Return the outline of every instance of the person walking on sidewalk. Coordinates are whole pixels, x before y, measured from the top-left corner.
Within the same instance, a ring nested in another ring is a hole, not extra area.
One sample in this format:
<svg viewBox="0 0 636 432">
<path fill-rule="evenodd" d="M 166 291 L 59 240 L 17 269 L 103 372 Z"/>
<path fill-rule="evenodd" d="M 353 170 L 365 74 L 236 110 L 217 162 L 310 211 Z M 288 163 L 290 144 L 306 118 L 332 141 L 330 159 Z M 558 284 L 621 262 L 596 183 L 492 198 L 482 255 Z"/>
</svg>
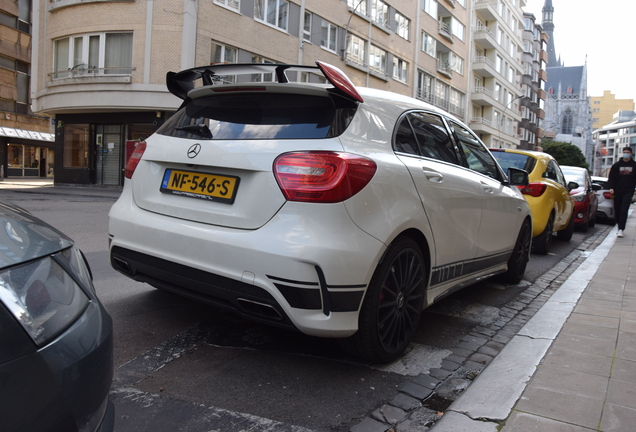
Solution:
<svg viewBox="0 0 636 432">
<path fill-rule="evenodd" d="M 636 162 L 633 158 L 633 153 L 631 147 L 624 147 L 622 158 L 611 167 L 608 179 L 608 183 L 610 190 L 614 197 L 614 204 L 615 216 L 618 226 L 617 237 L 624 237 L 624 232 L 626 224 L 628 212 L 634 193 L 636 186 Z"/>
</svg>

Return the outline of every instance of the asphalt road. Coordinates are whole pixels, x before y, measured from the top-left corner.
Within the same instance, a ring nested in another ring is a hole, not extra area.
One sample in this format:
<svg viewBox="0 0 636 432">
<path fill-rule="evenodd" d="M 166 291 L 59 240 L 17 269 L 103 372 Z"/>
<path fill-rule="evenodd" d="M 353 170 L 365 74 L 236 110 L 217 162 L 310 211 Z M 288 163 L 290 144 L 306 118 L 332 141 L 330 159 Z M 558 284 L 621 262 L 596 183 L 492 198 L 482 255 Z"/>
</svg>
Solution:
<svg viewBox="0 0 636 432">
<path fill-rule="evenodd" d="M 112 389 L 112 398 L 116 406 L 116 432 L 141 431 L 347 431 L 371 413 L 396 397 L 399 388 L 412 377 L 425 374 L 451 355 L 459 340 L 476 328 L 493 322 L 499 318 L 503 307 L 513 302 L 530 284 L 507 286 L 494 281 L 488 281 L 456 293 L 425 311 L 410 351 L 403 359 L 390 366 L 366 364 L 344 354 L 335 341 L 315 338 L 246 321 L 231 314 L 164 292 L 128 279 L 111 269 L 108 261 L 107 212 L 114 201 L 113 197 L 66 194 L 38 194 L 36 190 L 24 191 L 3 190 L 2 195 L 68 234 L 85 253 L 91 265 L 98 294 L 114 321 L 116 375 Z M 526 281 L 533 282 L 578 248 L 588 237 L 603 234 L 610 228 L 606 225 L 599 224 L 584 234 L 576 232 L 570 242 L 554 241 L 551 253 L 546 256 L 532 255 L 526 274 Z"/>
</svg>

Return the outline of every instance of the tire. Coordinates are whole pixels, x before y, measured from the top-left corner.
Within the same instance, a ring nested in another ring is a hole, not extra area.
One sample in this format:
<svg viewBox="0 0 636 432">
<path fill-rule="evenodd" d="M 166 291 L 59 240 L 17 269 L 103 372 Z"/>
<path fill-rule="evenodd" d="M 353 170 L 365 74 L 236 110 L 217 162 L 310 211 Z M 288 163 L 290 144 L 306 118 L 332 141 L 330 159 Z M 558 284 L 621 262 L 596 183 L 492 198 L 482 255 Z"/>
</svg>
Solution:
<svg viewBox="0 0 636 432">
<path fill-rule="evenodd" d="M 569 241 L 572 237 L 574 230 L 574 213 L 570 216 L 570 220 L 568 224 L 565 229 L 562 230 L 557 232 L 557 238 L 560 240 L 565 241 Z"/>
<path fill-rule="evenodd" d="M 339 341 L 347 352 L 373 362 L 389 362 L 398 358 L 410 343 L 412 336 L 418 325 L 423 306 L 425 289 L 427 279 L 427 270 L 421 250 L 415 241 L 407 237 L 399 237 L 391 245 L 376 269 L 368 288 L 360 311 L 358 331 L 350 337 Z"/>
<path fill-rule="evenodd" d="M 553 229 L 554 223 L 554 216 L 553 212 L 550 216 L 545 228 L 543 232 L 533 240 L 533 247 L 535 252 L 542 255 L 546 255 L 549 251 L 552 240 Z"/>
<path fill-rule="evenodd" d="M 597 216 L 596 211 L 593 216 L 589 219 L 588 224 L 589 227 L 594 227 L 596 223 Z"/>
<path fill-rule="evenodd" d="M 508 261 L 508 270 L 502 275 L 505 282 L 516 284 L 522 280 L 525 273 L 526 267 L 529 260 L 532 241 L 532 228 L 530 223 L 527 219 L 523 224 L 518 235 L 512 254 Z"/>
</svg>

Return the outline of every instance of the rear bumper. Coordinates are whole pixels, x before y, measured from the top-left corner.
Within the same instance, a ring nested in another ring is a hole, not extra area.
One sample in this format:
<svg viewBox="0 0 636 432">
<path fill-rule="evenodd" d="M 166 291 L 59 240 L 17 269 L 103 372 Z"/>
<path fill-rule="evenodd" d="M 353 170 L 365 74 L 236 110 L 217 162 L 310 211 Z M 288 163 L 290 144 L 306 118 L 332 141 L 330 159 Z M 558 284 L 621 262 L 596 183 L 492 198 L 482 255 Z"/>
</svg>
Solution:
<svg viewBox="0 0 636 432">
<path fill-rule="evenodd" d="M 385 248 L 384 244 L 359 229 L 351 220 L 343 204 L 327 204 L 287 203 L 274 218 L 258 230 L 244 230 L 213 226 L 165 216 L 139 209 L 126 189 L 110 212 L 109 231 L 111 243 L 111 263 L 115 269 L 132 278 L 191 298 L 231 310 L 255 320 L 285 327 L 294 327 L 307 334 L 325 337 L 347 337 L 358 329 L 358 312 L 368 283 Z"/>
</svg>

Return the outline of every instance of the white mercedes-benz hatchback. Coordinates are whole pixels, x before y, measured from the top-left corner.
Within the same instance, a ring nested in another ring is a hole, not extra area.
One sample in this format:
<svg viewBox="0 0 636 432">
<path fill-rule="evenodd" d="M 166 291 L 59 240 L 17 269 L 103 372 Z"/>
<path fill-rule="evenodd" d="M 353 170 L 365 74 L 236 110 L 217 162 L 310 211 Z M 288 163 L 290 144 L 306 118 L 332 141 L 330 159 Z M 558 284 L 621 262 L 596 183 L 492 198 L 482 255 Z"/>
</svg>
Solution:
<svg viewBox="0 0 636 432">
<path fill-rule="evenodd" d="M 317 67 L 270 64 L 205 66 L 167 75 L 168 90 L 184 100 L 181 108 L 144 142 L 140 142 L 126 166 L 124 189 L 109 213 L 110 264 L 124 275 L 155 287 L 235 311 L 243 317 L 298 330 L 309 335 L 338 338 L 349 352 L 373 361 L 392 361 L 408 346 L 423 309 L 453 291 L 499 273 L 514 284 L 523 278 L 531 245 L 531 217 L 528 205 L 516 186 L 527 184 L 527 172 L 515 170 L 505 174 L 480 140 L 458 119 L 439 109 L 415 99 L 383 91 L 355 87 L 341 70 L 317 61 Z M 327 84 L 299 83 L 301 74 L 323 74 Z M 251 82 L 251 78 L 269 74 L 277 82 Z"/>
</svg>

